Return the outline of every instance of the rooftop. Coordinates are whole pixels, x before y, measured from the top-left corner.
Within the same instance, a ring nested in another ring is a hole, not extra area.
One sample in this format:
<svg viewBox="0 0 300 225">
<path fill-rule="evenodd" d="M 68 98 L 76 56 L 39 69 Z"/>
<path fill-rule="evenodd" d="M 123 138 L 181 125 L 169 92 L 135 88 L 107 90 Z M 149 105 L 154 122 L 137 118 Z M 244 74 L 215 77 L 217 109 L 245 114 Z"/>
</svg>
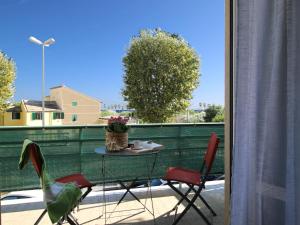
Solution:
<svg viewBox="0 0 300 225">
<path fill-rule="evenodd" d="M 61 85 L 55 86 L 50 88 L 50 89 L 54 89 L 58 88 L 67 87 L 63 84 Z"/>
<path fill-rule="evenodd" d="M 42 101 L 32 100 L 23 100 L 24 105 L 28 112 L 37 112 L 42 111 Z M 45 101 L 45 111 L 61 111 L 60 107 L 57 105 L 56 101 Z"/>
<path fill-rule="evenodd" d="M 124 201 L 118 206 L 115 204 L 124 192 L 123 190 L 106 192 L 108 219 L 107 224 L 124 224 L 147 225 L 153 224 L 153 216 L 140 205 L 140 203 L 127 196 Z M 3 224 L 16 225 L 14 224 L 31 225 L 36 220 L 43 211 L 41 199 L 34 202 L 28 203 L 28 200 L 21 199 L 21 200 L 2 201 L 2 218 Z M 179 199 L 179 198 L 171 189 L 166 186 L 152 187 L 154 209 L 155 209 L 156 224 L 166 225 L 171 224 L 174 218 L 174 212 L 169 212 Z M 223 224 L 224 198 L 224 181 L 212 181 L 206 183 L 206 188 L 203 192 L 202 196 L 208 201 L 211 206 L 216 212 L 217 216 L 214 218 L 202 203 L 197 201 L 197 204 L 212 223 L 215 225 Z M 80 210 L 74 214 L 80 224 L 93 225 L 100 225 L 104 224 L 104 216 L 101 217 L 103 210 L 102 204 L 103 196 L 101 191 L 97 189 L 89 194 L 84 204 L 80 206 Z M 205 224 L 199 215 L 192 209 L 190 209 L 186 216 L 184 216 L 180 224 L 188 225 Z M 146 198 L 147 188 L 134 189 L 133 192 L 142 199 L 143 203 Z M 51 224 L 49 219 L 46 215 L 39 225 L 49 225 Z M 146 205 L 151 212 L 151 202 L 149 198 Z M 180 205 L 178 209 L 178 214 L 184 209 L 184 205 Z M 23 203 L 27 200 L 27 204 Z M 113 210 L 115 212 L 110 214 Z"/>
<path fill-rule="evenodd" d="M 9 112 L 21 112 L 22 110 L 21 111 L 21 106 L 17 105 L 18 106 L 13 106 L 7 109 L 6 111 Z"/>
</svg>

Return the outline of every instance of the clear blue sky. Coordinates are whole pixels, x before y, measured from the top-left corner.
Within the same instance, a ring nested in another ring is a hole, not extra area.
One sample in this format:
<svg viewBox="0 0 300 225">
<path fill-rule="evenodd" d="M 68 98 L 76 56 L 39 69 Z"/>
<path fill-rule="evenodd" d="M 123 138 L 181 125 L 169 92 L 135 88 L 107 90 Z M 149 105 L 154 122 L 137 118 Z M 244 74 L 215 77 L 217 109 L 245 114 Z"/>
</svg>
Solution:
<svg viewBox="0 0 300 225">
<path fill-rule="evenodd" d="M 46 95 L 51 87 L 63 84 L 100 100 L 107 104 L 118 104 L 122 102 L 121 89 L 123 85 L 123 75 L 122 60 L 131 37 L 137 34 L 141 29 L 148 28 L 152 29 L 159 27 L 169 32 L 177 33 L 187 40 L 197 52 L 201 58 L 201 71 L 200 86 L 193 92 L 192 107 L 196 107 L 201 102 L 224 104 L 224 0 L 87 0 L 0 0 L 0 25 L 1 29 L 0 40 L 0 49 L 15 60 L 17 67 L 16 92 L 13 100 L 28 99 L 41 99 L 41 48 L 28 41 L 28 37 L 32 35 L 42 40 L 52 37 L 57 41 L 54 45 L 46 49 Z"/>
</svg>

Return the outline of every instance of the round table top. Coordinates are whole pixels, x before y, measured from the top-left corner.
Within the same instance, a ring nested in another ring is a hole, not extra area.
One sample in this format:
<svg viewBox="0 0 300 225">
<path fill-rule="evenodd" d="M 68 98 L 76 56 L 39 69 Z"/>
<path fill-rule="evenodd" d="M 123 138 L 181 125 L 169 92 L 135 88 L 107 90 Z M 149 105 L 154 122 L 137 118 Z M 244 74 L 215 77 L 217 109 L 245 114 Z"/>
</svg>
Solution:
<svg viewBox="0 0 300 225">
<path fill-rule="evenodd" d="M 161 150 L 159 149 L 154 150 L 146 151 L 142 149 L 141 150 L 142 151 L 138 152 L 139 150 L 138 150 L 134 152 L 129 150 L 123 149 L 125 150 L 115 151 L 107 151 L 106 147 L 104 146 L 102 146 L 95 149 L 95 153 L 105 156 L 137 156 L 149 154 L 156 154 Z"/>
</svg>

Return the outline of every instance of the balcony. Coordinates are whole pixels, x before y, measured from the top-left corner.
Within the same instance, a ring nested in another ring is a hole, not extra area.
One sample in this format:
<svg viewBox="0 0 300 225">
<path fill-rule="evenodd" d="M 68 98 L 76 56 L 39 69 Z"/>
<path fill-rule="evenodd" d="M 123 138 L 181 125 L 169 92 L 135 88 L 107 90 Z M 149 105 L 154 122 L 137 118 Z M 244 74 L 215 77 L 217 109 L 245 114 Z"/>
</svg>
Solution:
<svg viewBox="0 0 300 225">
<path fill-rule="evenodd" d="M 101 184 L 103 180 L 101 176 L 101 159 L 94 154 L 95 147 L 104 145 L 104 126 L 65 126 L 61 127 L 48 127 L 44 129 L 37 127 L 8 127 L 0 128 L 0 166 L 1 170 L 0 177 L 0 192 L 6 192 L 39 188 L 39 181 L 31 164 L 22 171 L 16 169 L 23 140 L 29 138 L 40 144 L 47 163 L 48 170 L 53 177 L 59 177 L 74 173 L 82 173 L 94 183 Z M 162 144 L 166 147 L 160 152 L 152 178 L 162 178 L 168 166 L 179 166 L 194 169 L 199 169 L 206 148 L 207 142 L 211 132 L 216 132 L 221 140 L 212 171 L 212 179 L 224 174 L 224 151 L 223 147 L 224 135 L 224 124 L 152 124 L 150 125 L 132 125 L 129 134 L 129 140 L 150 140 Z M 146 169 L 142 160 L 118 158 L 107 159 L 107 168 L 110 172 L 105 181 L 113 182 L 117 180 L 129 180 L 136 177 L 136 173 L 146 174 Z M 116 224 L 153 224 L 152 215 L 146 212 L 141 212 L 140 204 L 130 198 L 119 206 L 108 222 Z M 25 204 L 17 203 L 16 205 L 10 204 L 10 206 L 3 204 L 2 224 L 31 224 L 41 211 L 41 206 L 30 207 L 30 203 Z M 153 187 L 155 213 L 158 224 L 171 224 L 173 215 L 168 216 L 169 211 L 178 198 L 173 191 L 164 186 Z M 103 224 L 103 218 L 99 218 L 101 211 L 101 191 L 95 190 L 76 214 L 81 224 Z M 223 224 L 223 183 L 219 181 L 209 182 L 204 194 L 217 212 L 218 216 L 208 218 L 215 224 Z M 201 218 L 191 209 L 182 224 L 198 224 Z M 107 194 L 111 196 L 109 204 L 114 202 L 122 191 L 112 191 Z M 146 192 L 144 188 L 134 190 L 142 199 L 146 197 Z M 42 224 L 50 224 L 46 216 Z M 208 211 L 204 209 L 205 214 L 209 215 Z M 107 210 L 112 210 L 113 204 Z M 141 179 L 147 178 L 140 175 Z M 20 205 L 24 205 L 23 209 Z"/>
</svg>

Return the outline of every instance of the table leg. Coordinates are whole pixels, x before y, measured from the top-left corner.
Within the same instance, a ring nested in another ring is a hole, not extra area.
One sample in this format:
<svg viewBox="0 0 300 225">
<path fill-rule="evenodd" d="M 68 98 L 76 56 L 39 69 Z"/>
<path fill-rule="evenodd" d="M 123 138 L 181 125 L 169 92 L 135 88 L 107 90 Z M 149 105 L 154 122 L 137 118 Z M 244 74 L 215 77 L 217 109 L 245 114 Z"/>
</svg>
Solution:
<svg viewBox="0 0 300 225">
<path fill-rule="evenodd" d="M 139 198 L 129 190 L 133 187 L 134 182 L 135 184 L 136 179 L 135 179 L 130 186 L 126 186 L 122 181 L 118 181 L 118 182 L 121 186 L 122 188 L 126 189 L 126 191 L 121 198 L 117 204 L 118 205 L 120 204 L 127 194 L 128 193 L 132 195 L 138 202 L 141 202 Z"/>
<path fill-rule="evenodd" d="M 2 224 L 1 213 L 1 190 L 0 193 L 0 225 Z"/>
<path fill-rule="evenodd" d="M 118 206 L 124 199 L 127 194 L 128 194 L 132 195 L 134 199 L 144 206 L 144 210 L 147 209 L 147 211 L 153 215 L 154 220 L 153 220 L 156 225 L 156 221 L 155 214 L 153 201 L 152 188 L 151 181 L 152 175 L 154 171 L 157 159 L 158 152 L 154 154 L 154 159 L 152 162 L 152 166 L 151 168 L 151 164 L 148 159 L 146 164 L 148 172 L 148 185 L 147 195 L 145 200 L 145 204 L 143 204 L 139 198 L 130 190 L 133 186 L 132 184 L 137 180 L 136 178 L 131 185 L 127 186 L 121 181 L 119 181 L 119 185 L 127 190 L 125 192 L 119 201 L 116 206 Z M 107 219 L 106 198 L 105 192 L 106 180 L 106 170 L 105 159 L 105 155 L 102 155 L 102 174 L 103 182 L 102 180 L 103 194 L 103 212 L 101 216 L 104 214 L 104 224 L 106 225 L 107 221 L 108 220 L 109 220 L 111 213 Z M 149 193 L 150 193 L 151 204 L 152 208 L 152 212 L 148 209 L 146 205 Z"/>
<path fill-rule="evenodd" d="M 150 193 L 150 197 L 152 209 L 152 213 L 154 221 L 154 224 L 156 224 L 156 221 L 154 208 L 153 199 L 151 186 L 152 186 L 151 182 L 152 174 L 153 174 L 157 159 L 157 157 L 158 153 L 155 153 L 155 156 L 153 161 L 151 170 L 148 172 L 149 176 L 148 181 L 149 184 L 148 185 Z"/>
<path fill-rule="evenodd" d="M 102 185 L 103 189 L 102 187 L 103 197 L 103 209 L 102 213 L 104 214 L 104 224 L 106 225 L 106 203 L 105 188 L 105 181 L 106 183 L 105 175 L 106 173 L 105 168 L 106 170 L 105 165 L 105 159 L 103 154 L 102 159 L 102 176 L 103 180 Z"/>
<path fill-rule="evenodd" d="M 151 185 L 152 187 L 151 182 L 149 182 L 150 197 L 151 200 L 152 212 L 154 223 L 155 224 L 156 224 L 156 220 L 154 208 L 153 199 L 151 187 Z"/>
</svg>

